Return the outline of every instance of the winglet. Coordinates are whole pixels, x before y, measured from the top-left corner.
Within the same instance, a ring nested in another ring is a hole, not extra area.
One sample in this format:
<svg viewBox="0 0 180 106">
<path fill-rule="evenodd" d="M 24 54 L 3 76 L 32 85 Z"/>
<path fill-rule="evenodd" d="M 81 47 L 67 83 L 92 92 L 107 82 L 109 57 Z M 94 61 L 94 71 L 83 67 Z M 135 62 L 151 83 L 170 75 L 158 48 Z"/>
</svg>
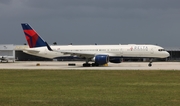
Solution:
<svg viewBox="0 0 180 106">
<path fill-rule="evenodd" d="M 42 47 L 47 45 L 46 44 L 45 42 L 35 30 L 27 23 L 22 23 L 21 25 L 23 29 L 27 42 L 30 48 L 38 47 Z"/>
</svg>

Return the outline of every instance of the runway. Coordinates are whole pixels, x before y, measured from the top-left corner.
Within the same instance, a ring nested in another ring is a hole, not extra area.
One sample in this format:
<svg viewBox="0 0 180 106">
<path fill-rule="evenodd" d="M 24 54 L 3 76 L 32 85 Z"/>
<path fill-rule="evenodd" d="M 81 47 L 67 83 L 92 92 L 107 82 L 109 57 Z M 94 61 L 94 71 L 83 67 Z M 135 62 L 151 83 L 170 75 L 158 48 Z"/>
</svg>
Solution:
<svg viewBox="0 0 180 106">
<path fill-rule="evenodd" d="M 118 64 L 108 63 L 108 66 L 94 67 L 82 67 L 83 62 L 73 61 L 68 62 L 50 61 L 17 61 L 14 63 L 0 63 L 0 69 L 72 69 L 77 70 L 81 69 L 90 70 L 180 70 L 180 62 L 154 62 L 152 66 L 153 67 L 149 67 L 148 65 L 148 62 L 125 62 Z M 77 65 L 75 66 L 68 66 L 68 63 L 74 63 Z M 39 66 L 36 65 L 39 64 Z"/>
</svg>

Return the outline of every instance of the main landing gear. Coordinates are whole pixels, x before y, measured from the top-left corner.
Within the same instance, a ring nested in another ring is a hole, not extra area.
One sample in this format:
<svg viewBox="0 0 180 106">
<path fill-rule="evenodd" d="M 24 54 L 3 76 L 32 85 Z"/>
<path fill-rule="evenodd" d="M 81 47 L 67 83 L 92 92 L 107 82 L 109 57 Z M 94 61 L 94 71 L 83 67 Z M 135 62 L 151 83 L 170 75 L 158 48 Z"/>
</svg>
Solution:
<svg viewBox="0 0 180 106">
<path fill-rule="evenodd" d="M 84 62 L 83 67 L 90 67 L 92 65 L 88 63 L 85 63 Z"/>
<path fill-rule="evenodd" d="M 86 59 L 86 63 L 83 63 L 83 67 L 90 67 L 92 65 L 90 64 L 88 59 Z"/>
<path fill-rule="evenodd" d="M 150 59 L 150 61 L 148 65 L 150 68 L 152 65 L 152 63 L 153 59 Z"/>
<path fill-rule="evenodd" d="M 90 67 L 93 66 L 91 67 L 99 66 L 99 65 L 95 63 L 89 64 L 91 63 L 85 63 L 84 62 L 83 67 Z"/>
<path fill-rule="evenodd" d="M 90 64 L 89 61 L 91 60 L 88 59 L 87 58 L 85 63 L 83 63 L 83 67 L 90 67 L 93 66 L 91 67 L 99 66 L 99 64 L 95 63 Z"/>
</svg>

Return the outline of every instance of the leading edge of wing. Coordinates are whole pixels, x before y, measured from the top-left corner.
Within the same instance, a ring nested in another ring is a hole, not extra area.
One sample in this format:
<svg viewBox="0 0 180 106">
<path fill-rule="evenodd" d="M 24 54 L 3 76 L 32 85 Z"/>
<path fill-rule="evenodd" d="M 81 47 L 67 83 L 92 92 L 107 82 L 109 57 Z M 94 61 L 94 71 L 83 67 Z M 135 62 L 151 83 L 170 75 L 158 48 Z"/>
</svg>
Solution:
<svg viewBox="0 0 180 106">
<path fill-rule="evenodd" d="M 103 52 L 99 53 L 92 51 L 94 52 L 90 51 L 58 51 L 64 54 L 76 55 L 80 57 L 90 57 L 91 58 L 97 55 L 104 55 L 113 56 L 117 56 L 112 53 L 105 53 Z"/>
</svg>

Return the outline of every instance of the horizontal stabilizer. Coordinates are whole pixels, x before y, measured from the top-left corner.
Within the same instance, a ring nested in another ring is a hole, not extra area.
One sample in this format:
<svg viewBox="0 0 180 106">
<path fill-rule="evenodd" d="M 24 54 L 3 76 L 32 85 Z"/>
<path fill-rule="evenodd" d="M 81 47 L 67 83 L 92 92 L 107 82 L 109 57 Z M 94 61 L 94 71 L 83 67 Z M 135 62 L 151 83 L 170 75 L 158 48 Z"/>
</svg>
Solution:
<svg viewBox="0 0 180 106">
<path fill-rule="evenodd" d="M 24 49 L 23 52 L 28 53 L 37 54 L 41 51 L 36 50 Z"/>
</svg>

